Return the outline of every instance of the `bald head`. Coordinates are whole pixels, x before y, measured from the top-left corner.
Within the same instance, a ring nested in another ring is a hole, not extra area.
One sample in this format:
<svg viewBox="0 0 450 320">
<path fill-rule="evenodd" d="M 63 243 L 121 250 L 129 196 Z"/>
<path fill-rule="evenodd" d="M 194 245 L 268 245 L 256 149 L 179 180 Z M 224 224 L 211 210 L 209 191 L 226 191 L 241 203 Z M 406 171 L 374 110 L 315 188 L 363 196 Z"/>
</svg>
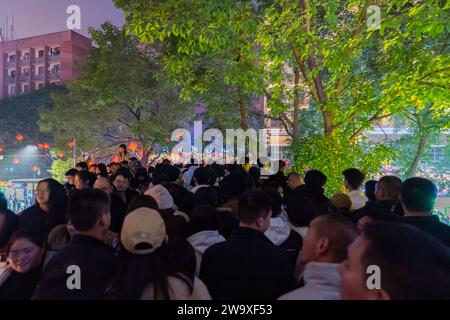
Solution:
<svg viewBox="0 0 450 320">
<path fill-rule="evenodd" d="M 112 193 L 113 189 L 112 185 L 109 179 L 105 177 L 98 177 L 93 186 L 96 189 L 98 189 L 103 191 L 109 195 Z"/>
</svg>

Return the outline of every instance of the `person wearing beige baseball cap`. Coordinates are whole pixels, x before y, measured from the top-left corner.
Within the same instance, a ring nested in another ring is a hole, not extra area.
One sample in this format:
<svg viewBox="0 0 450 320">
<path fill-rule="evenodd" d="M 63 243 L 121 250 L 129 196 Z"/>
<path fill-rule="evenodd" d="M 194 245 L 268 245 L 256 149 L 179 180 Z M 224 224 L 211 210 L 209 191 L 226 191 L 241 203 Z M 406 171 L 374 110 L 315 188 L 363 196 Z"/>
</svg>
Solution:
<svg viewBox="0 0 450 320">
<path fill-rule="evenodd" d="M 191 245 L 184 238 L 169 242 L 165 223 L 159 212 L 149 208 L 141 207 L 129 213 L 124 220 L 120 238 L 122 247 L 120 254 L 120 266 L 118 274 L 110 283 L 105 293 L 105 298 L 112 300 L 203 300 L 211 299 L 209 293 L 203 282 L 194 276 L 195 268 L 195 254 Z"/>
</svg>

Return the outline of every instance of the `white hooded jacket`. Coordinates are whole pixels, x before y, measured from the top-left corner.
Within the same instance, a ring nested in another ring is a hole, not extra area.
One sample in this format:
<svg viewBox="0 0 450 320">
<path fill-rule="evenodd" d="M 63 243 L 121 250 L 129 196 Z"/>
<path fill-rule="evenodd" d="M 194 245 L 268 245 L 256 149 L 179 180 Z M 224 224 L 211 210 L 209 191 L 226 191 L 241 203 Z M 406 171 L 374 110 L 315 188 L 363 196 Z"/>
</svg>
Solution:
<svg viewBox="0 0 450 320">
<path fill-rule="evenodd" d="M 216 230 L 205 230 L 207 231 L 202 231 L 194 234 L 187 238 L 187 240 L 193 247 L 195 251 L 196 257 L 196 275 L 199 275 L 202 258 L 203 253 L 211 246 L 218 243 L 225 241 L 225 238 Z"/>
<path fill-rule="evenodd" d="M 279 216 L 280 217 L 272 218 L 270 219 L 270 223 L 269 227 L 265 233 L 264 233 L 266 237 L 270 239 L 274 245 L 278 246 L 284 243 L 288 238 L 290 234 L 291 230 L 287 222 L 283 217 Z"/>
</svg>

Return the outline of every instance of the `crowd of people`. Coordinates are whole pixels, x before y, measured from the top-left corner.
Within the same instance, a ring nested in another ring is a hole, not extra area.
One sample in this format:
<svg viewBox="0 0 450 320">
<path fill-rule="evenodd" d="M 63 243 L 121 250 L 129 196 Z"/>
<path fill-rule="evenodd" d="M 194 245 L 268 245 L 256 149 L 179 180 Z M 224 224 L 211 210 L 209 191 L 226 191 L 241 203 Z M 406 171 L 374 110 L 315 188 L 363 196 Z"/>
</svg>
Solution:
<svg viewBox="0 0 450 320">
<path fill-rule="evenodd" d="M 377 181 L 365 179 L 365 174 L 356 168 L 349 168 L 342 173 L 345 189 L 329 198 L 325 193 L 327 177 L 318 170 L 285 173 L 285 163 L 280 160 L 279 173 L 261 178 L 259 166 L 203 164 L 175 165 L 165 158 L 155 166 L 143 167 L 139 160 L 128 156 L 122 146 L 120 162 L 92 164 L 81 162 L 65 174 L 67 182 L 63 185 L 52 179 L 40 180 L 36 190 L 36 203 L 17 215 L 8 210 L 6 202 L 0 196 L 0 299 L 33 300 L 75 299 L 92 300 L 254 299 L 275 300 L 404 299 L 450 299 L 450 228 L 432 214 L 438 190 L 432 181 L 417 176 L 403 181 L 394 176 L 385 176 Z M 380 286 L 368 286 L 368 279 L 373 265 L 380 269 Z M 72 277 L 79 270 L 79 280 Z"/>
</svg>

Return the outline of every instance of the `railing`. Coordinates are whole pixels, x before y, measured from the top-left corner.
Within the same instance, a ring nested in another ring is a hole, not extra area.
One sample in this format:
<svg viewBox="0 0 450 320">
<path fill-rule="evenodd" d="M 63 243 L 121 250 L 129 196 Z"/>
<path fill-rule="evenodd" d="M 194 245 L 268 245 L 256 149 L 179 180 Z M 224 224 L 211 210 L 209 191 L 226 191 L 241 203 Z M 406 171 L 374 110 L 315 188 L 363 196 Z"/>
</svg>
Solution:
<svg viewBox="0 0 450 320">
<path fill-rule="evenodd" d="M 19 61 L 19 65 L 28 65 L 30 63 L 30 59 L 28 57 L 27 59 L 23 59 Z"/>
<path fill-rule="evenodd" d="M 14 66 L 16 65 L 16 61 L 6 61 L 4 65 L 6 67 Z"/>
<path fill-rule="evenodd" d="M 48 57 L 48 61 L 56 61 L 60 59 L 60 55 L 49 55 Z"/>
<path fill-rule="evenodd" d="M 34 58 L 32 61 L 32 63 L 43 63 L 45 61 L 45 57 L 36 57 L 38 58 Z"/>
<path fill-rule="evenodd" d="M 19 81 L 23 82 L 25 81 L 29 81 L 30 79 L 30 75 L 23 74 L 23 76 L 22 74 L 19 78 Z"/>
<path fill-rule="evenodd" d="M 54 80 L 54 79 L 58 79 L 60 78 L 60 74 L 59 72 L 55 73 L 51 73 L 51 71 L 48 75 L 48 78 Z"/>
<path fill-rule="evenodd" d="M 44 74 L 37 74 L 39 75 L 34 74 L 32 78 L 34 80 L 43 80 L 44 78 Z"/>
<path fill-rule="evenodd" d="M 6 80 L 8 84 L 9 83 L 14 83 L 16 79 L 16 77 L 14 76 L 7 76 Z"/>
</svg>

